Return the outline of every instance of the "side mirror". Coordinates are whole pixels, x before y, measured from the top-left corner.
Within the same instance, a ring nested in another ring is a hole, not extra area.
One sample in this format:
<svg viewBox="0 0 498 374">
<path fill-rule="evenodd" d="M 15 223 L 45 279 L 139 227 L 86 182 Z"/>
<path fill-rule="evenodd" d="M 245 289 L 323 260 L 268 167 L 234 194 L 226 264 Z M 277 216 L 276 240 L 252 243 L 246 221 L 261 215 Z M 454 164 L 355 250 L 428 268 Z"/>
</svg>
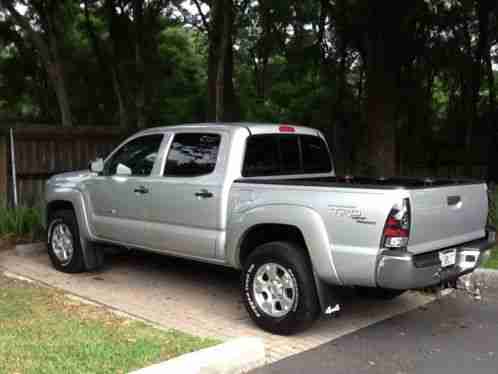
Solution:
<svg viewBox="0 0 498 374">
<path fill-rule="evenodd" d="M 97 173 L 99 173 L 103 172 L 104 166 L 104 162 L 102 158 L 98 158 L 90 163 L 90 171 Z"/>
<path fill-rule="evenodd" d="M 121 176 L 131 176 L 132 174 L 132 170 L 128 167 L 127 166 L 120 163 L 117 165 L 116 174 L 116 175 Z"/>
</svg>

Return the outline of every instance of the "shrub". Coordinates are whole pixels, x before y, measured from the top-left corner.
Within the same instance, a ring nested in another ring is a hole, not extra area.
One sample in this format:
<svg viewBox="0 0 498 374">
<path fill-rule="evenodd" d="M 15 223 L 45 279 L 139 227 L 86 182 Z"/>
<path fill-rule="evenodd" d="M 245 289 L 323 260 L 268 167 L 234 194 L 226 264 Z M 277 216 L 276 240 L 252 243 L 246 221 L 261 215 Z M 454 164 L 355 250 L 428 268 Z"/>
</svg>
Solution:
<svg viewBox="0 0 498 374">
<path fill-rule="evenodd" d="M 11 208 L 5 207 L 5 204 L 0 204 L 0 238 L 8 237 L 32 239 L 36 236 L 39 235 L 42 229 L 41 210 L 36 208 L 21 206 L 17 208 Z"/>
</svg>

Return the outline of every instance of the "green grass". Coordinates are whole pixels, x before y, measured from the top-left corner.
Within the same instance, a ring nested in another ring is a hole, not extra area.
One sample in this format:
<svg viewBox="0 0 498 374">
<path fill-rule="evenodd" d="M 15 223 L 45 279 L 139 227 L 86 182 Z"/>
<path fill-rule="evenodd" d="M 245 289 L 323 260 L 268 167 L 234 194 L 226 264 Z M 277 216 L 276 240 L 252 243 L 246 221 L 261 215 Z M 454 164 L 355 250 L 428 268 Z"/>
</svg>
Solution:
<svg viewBox="0 0 498 374">
<path fill-rule="evenodd" d="M 498 245 L 492 249 L 491 256 L 487 262 L 483 265 L 483 267 L 493 269 L 498 269 Z M 498 207 L 498 188 L 495 193 L 495 207 Z M 496 213 L 495 211 L 494 222 L 495 227 L 498 227 L 498 217 L 496 217 Z"/>
<path fill-rule="evenodd" d="M 6 207 L 5 204 L 0 203 L 0 238 L 10 237 L 31 239 L 41 231 L 41 210 L 37 208 L 27 207 L 21 206 L 15 209 Z"/>
<path fill-rule="evenodd" d="M 495 246 L 492 251 L 491 253 L 491 257 L 488 260 L 484 265 L 485 268 L 494 269 L 498 269 L 498 246 Z"/>
<path fill-rule="evenodd" d="M 124 373 L 186 353 L 216 344 L 215 340 L 198 338 L 175 331 L 165 331 L 153 328 L 143 323 L 122 318 L 95 306 L 83 304 L 68 298 L 60 292 L 15 281 L 0 276 L 0 373 Z"/>
</svg>

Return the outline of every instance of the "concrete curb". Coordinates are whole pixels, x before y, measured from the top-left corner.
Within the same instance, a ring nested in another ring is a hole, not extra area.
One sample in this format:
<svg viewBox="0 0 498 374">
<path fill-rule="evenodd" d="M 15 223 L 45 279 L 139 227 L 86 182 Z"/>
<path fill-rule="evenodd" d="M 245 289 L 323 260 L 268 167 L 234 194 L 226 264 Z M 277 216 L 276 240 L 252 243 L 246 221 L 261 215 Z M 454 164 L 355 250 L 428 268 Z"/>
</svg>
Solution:
<svg viewBox="0 0 498 374">
<path fill-rule="evenodd" d="M 34 242 L 36 243 L 22 244 L 17 244 L 15 247 L 15 253 L 19 256 L 27 256 L 39 254 L 46 252 L 47 248 L 46 243 L 44 242 Z"/>
<path fill-rule="evenodd" d="M 183 355 L 161 363 L 135 371 L 129 374 L 235 374 L 244 373 L 264 365 L 265 363 L 265 347 L 262 339 L 254 337 L 244 337 L 235 339 L 219 345 Z"/>
</svg>

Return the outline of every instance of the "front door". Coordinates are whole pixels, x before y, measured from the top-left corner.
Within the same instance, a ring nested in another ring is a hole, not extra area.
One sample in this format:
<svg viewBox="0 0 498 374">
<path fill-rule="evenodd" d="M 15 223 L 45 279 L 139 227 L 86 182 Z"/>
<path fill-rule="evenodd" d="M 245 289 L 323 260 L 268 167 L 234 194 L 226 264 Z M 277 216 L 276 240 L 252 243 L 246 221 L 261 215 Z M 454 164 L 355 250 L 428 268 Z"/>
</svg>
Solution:
<svg viewBox="0 0 498 374">
<path fill-rule="evenodd" d="M 150 179 L 156 166 L 159 152 L 164 134 L 151 134 L 134 137 L 117 149 L 106 161 L 102 175 L 89 179 L 84 186 L 90 209 L 92 229 L 98 238 L 105 239 L 127 244 L 142 246 L 146 243 L 146 236 L 147 204 L 150 198 Z"/>
</svg>

